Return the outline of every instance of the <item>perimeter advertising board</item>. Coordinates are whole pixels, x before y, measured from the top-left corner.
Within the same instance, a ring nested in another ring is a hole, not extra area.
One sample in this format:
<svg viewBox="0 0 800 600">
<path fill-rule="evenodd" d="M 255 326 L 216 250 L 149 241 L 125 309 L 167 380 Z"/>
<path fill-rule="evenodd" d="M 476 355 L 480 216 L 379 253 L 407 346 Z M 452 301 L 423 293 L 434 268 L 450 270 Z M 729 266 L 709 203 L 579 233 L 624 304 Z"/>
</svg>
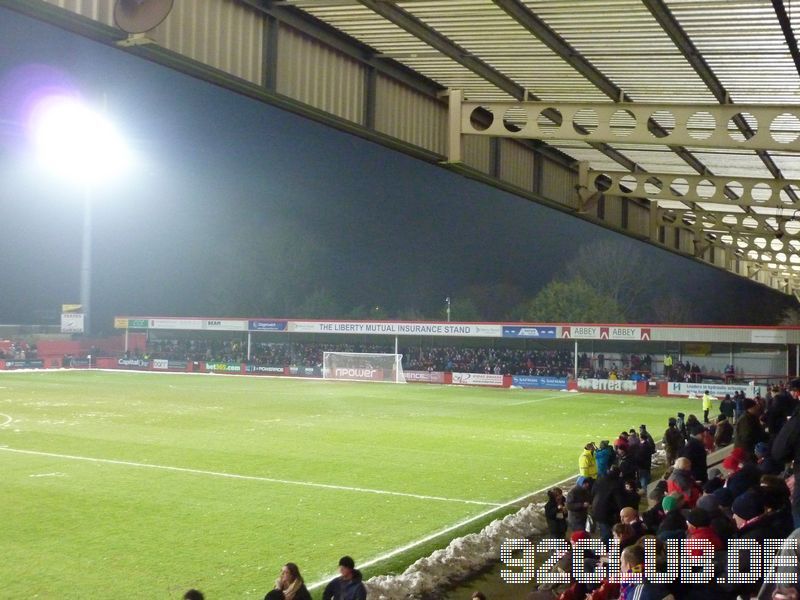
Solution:
<svg viewBox="0 0 800 600">
<path fill-rule="evenodd" d="M 332 321 L 289 321 L 288 328 L 290 332 L 307 333 L 328 333 L 366 335 L 417 336 L 470 337 L 502 337 L 502 325 L 447 323 L 419 323 Z"/>
<path fill-rule="evenodd" d="M 458 385 L 467 385 L 490 386 L 503 387 L 503 375 L 499 375 L 482 373 L 460 373 L 454 372 L 452 375 L 452 383 Z"/>
<path fill-rule="evenodd" d="M 430 383 L 443 384 L 445 381 L 444 372 L 426 371 L 413 371 L 405 370 L 403 373 L 406 381 L 410 383 Z"/>
<path fill-rule="evenodd" d="M 612 392 L 637 393 L 637 382 L 630 380 L 589 379 L 583 378 L 577 379 L 577 389 L 583 391 Z"/>
<path fill-rule="evenodd" d="M 540 376 L 527 376 L 517 375 L 512 377 L 512 386 L 528 389 L 550 389 L 561 390 L 567 388 L 567 378 Z"/>
<path fill-rule="evenodd" d="M 744 385 L 697 383 L 670 382 L 667 385 L 667 391 L 668 395 L 675 395 L 686 396 L 690 395 L 702 396 L 707 389 L 712 396 L 723 397 L 727 394 L 733 395 L 734 393 L 743 391 L 747 397 L 751 398 L 760 393 L 765 393 L 766 389 L 759 385 L 749 384 Z"/>
</svg>

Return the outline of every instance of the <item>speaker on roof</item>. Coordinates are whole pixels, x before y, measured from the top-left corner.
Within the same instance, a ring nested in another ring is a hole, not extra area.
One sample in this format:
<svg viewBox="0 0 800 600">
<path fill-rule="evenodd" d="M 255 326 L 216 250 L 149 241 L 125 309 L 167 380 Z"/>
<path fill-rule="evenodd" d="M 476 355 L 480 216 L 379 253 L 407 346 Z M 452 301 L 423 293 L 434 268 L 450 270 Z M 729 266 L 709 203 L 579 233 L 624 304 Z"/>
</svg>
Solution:
<svg viewBox="0 0 800 600">
<path fill-rule="evenodd" d="M 117 26 L 124 31 L 133 34 L 143 33 L 153 29 L 163 22 L 172 9 L 174 0 L 117 0 L 114 9 L 114 20 Z"/>
</svg>

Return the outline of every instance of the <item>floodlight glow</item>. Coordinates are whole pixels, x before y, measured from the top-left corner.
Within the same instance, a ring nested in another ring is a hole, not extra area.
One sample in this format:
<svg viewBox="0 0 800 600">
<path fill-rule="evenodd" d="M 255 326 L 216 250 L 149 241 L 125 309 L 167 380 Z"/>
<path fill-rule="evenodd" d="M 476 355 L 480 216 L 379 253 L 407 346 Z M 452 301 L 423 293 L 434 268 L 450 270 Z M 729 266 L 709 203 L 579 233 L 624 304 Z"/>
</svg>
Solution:
<svg viewBox="0 0 800 600">
<path fill-rule="evenodd" d="M 69 179 L 88 184 L 108 179 L 124 169 L 130 159 L 128 148 L 112 123 L 104 116 L 92 110 L 75 98 L 65 97 L 54 97 L 42 101 L 35 109 L 32 121 L 33 137 L 39 159 L 47 169 Z"/>
</svg>

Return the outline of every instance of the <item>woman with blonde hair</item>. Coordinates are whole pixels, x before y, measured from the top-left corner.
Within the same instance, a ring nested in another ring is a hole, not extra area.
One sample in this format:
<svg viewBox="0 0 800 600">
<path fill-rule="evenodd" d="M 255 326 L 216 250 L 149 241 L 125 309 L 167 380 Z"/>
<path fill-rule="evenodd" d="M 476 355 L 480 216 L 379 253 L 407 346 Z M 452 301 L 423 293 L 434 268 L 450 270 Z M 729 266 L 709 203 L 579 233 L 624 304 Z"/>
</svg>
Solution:
<svg viewBox="0 0 800 600">
<path fill-rule="evenodd" d="M 294 563 L 288 562 L 282 568 L 280 577 L 276 581 L 275 588 L 283 592 L 285 600 L 311 600 L 311 596 L 305 585 L 298 566 Z"/>
</svg>

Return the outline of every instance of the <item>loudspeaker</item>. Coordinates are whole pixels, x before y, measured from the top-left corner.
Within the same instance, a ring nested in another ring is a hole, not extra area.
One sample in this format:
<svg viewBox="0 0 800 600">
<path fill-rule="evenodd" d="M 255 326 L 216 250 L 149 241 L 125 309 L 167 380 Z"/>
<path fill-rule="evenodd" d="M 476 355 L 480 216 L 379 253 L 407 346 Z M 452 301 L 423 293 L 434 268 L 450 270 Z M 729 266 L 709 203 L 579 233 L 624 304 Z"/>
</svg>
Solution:
<svg viewBox="0 0 800 600">
<path fill-rule="evenodd" d="M 133 34 L 143 33 L 153 29 L 163 22 L 172 9 L 174 0 L 117 0 L 114 9 L 114 20 L 117 26 L 124 31 Z"/>
</svg>

